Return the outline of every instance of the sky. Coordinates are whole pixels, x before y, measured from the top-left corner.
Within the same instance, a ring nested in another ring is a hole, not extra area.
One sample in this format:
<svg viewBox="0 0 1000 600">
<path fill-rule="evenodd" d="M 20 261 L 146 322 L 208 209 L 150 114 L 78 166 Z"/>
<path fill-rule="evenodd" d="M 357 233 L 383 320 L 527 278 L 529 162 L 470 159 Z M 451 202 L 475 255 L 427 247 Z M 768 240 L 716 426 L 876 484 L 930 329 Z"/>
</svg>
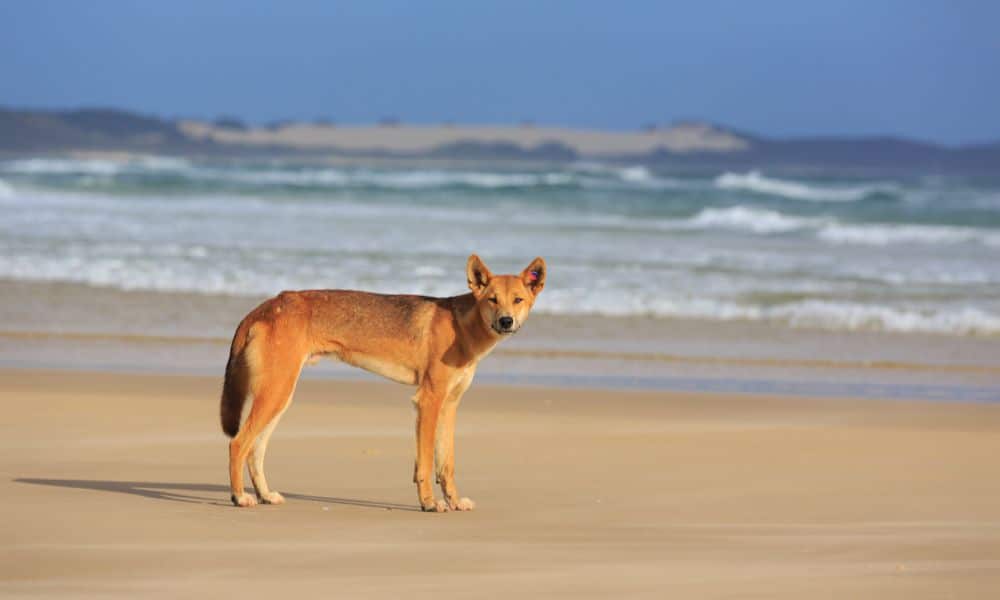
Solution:
<svg viewBox="0 0 1000 600">
<path fill-rule="evenodd" d="M 27 108 L 117 107 L 167 117 L 233 116 L 254 123 L 325 118 L 341 124 L 369 123 L 392 116 L 406 123 L 534 123 L 628 131 L 647 124 L 689 119 L 707 120 L 740 130 L 774 137 L 892 135 L 951 144 L 1000 140 L 1000 2 L 963 0 L 718 1 L 678 2 L 521 2 L 369 2 L 299 1 L 271 2 L 191 0 L 63 2 L 0 0 L 0 106 Z"/>
</svg>

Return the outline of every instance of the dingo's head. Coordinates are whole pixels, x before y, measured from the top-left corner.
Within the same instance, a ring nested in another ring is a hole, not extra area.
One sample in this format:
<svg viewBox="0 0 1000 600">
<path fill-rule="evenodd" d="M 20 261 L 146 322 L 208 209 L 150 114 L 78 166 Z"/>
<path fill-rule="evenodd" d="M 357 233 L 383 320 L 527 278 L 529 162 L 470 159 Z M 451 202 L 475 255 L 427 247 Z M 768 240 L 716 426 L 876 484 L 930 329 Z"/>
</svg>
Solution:
<svg viewBox="0 0 1000 600">
<path fill-rule="evenodd" d="M 546 275 L 545 261 L 541 257 L 536 258 L 518 275 L 493 275 L 482 260 L 474 254 L 469 257 L 467 264 L 467 276 L 468 284 L 476 300 L 479 313 L 491 330 L 498 335 L 514 334 L 526 320 L 536 298 L 544 286 Z"/>
</svg>

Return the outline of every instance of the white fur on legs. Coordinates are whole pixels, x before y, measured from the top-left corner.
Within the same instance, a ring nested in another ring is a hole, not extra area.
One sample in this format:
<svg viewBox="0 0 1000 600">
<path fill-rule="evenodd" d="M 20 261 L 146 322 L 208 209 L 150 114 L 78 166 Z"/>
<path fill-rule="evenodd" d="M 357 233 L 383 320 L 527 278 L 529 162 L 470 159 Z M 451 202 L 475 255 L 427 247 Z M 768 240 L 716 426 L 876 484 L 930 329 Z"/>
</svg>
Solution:
<svg viewBox="0 0 1000 600">
<path fill-rule="evenodd" d="M 241 507 L 253 507 L 257 505 L 257 500 L 251 495 L 244 492 L 238 495 L 233 495 L 231 499 L 234 505 Z"/>
<path fill-rule="evenodd" d="M 284 498 L 280 493 L 270 490 L 264 471 L 264 460 L 270 438 L 279 421 L 290 403 L 291 395 L 282 409 L 263 430 L 255 441 L 248 458 L 248 465 L 252 483 L 261 502 L 265 504 L 284 504 Z"/>
<path fill-rule="evenodd" d="M 273 419 L 265 428 L 255 441 L 253 446 L 249 454 L 247 464 L 250 474 L 251 481 L 259 497 L 263 499 L 270 491 L 264 472 L 264 461 L 270 436 L 275 427 L 277 419 Z"/>
<path fill-rule="evenodd" d="M 475 507 L 475 502 L 470 499 L 471 498 L 463 497 L 458 500 L 458 502 L 451 505 L 451 510 L 462 511 L 472 511 Z"/>
<path fill-rule="evenodd" d="M 448 503 L 443 500 L 435 500 L 433 504 L 426 506 L 421 506 L 420 509 L 425 512 L 438 512 L 440 513 L 447 512 L 452 509 L 448 507 Z"/>
<path fill-rule="evenodd" d="M 285 503 L 284 497 L 278 492 L 274 491 L 270 491 L 266 493 L 260 494 L 260 499 L 262 503 L 267 504 L 279 505 Z"/>
</svg>

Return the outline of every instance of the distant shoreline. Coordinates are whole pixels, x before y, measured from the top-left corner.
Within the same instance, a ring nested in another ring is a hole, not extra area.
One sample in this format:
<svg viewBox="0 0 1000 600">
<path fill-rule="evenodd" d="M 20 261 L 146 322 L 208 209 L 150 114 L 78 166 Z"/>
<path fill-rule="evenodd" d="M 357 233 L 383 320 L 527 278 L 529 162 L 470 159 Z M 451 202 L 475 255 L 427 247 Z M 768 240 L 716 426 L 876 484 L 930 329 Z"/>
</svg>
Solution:
<svg viewBox="0 0 1000 600">
<path fill-rule="evenodd" d="M 930 173 L 994 173 L 1000 170 L 1000 141 L 955 147 L 890 136 L 773 138 L 741 132 L 707 122 L 689 121 L 628 131 L 601 130 L 529 124 L 504 126 L 459 124 L 411 125 L 393 121 L 372 125 L 291 122 L 252 127 L 235 120 L 173 120 L 112 109 L 88 109 L 60 111 L 0 109 L 0 156 L 22 156 L 74 152 L 122 152 L 211 157 L 299 157 L 377 160 L 520 161 L 562 162 L 588 160 L 637 163 L 662 167 L 741 169 L 753 168 L 902 169 Z"/>
</svg>

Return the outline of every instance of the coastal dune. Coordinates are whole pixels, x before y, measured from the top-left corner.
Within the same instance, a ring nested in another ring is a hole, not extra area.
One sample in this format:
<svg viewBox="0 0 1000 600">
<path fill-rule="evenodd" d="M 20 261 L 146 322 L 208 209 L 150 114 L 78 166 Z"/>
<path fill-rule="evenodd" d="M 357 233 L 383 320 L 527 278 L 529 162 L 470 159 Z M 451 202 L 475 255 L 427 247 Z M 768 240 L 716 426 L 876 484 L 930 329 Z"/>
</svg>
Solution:
<svg viewBox="0 0 1000 600">
<path fill-rule="evenodd" d="M 288 499 L 286 506 L 236 510 L 227 500 L 226 441 L 217 424 L 219 377 L 0 370 L 2 492 L 7 504 L 0 542 L 0 593 L 5 597 L 270 595 L 396 597 L 494 597 L 499 594 L 535 597 L 833 598 L 979 598 L 1000 587 L 1000 407 L 992 405 L 487 386 L 473 385 L 462 406 L 458 429 L 458 484 L 479 505 L 474 513 L 420 514 L 412 484 L 413 417 L 405 387 L 371 382 L 304 380 L 270 447 L 269 479 Z"/>
<path fill-rule="evenodd" d="M 642 154 L 662 149 L 678 153 L 708 152 L 721 153 L 745 150 L 751 145 L 748 140 L 706 123 L 679 123 L 670 127 L 640 131 L 603 131 L 546 126 L 444 125 L 339 126 L 299 123 L 291 123 L 280 127 L 235 129 L 201 121 L 186 120 L 178 124 L 179 130 L 192 139 L 213 141 L 219 144 L 292 148 L 301 150 L 332 149 L 355 152 L 368 151 L 427 153 L 446 145 L 464 143 L 493 144 L 510 144 L 522 150 L 528 150 L 546 144 L 560 144 L 581 155 L 625 155 Z"/>
</svg>

